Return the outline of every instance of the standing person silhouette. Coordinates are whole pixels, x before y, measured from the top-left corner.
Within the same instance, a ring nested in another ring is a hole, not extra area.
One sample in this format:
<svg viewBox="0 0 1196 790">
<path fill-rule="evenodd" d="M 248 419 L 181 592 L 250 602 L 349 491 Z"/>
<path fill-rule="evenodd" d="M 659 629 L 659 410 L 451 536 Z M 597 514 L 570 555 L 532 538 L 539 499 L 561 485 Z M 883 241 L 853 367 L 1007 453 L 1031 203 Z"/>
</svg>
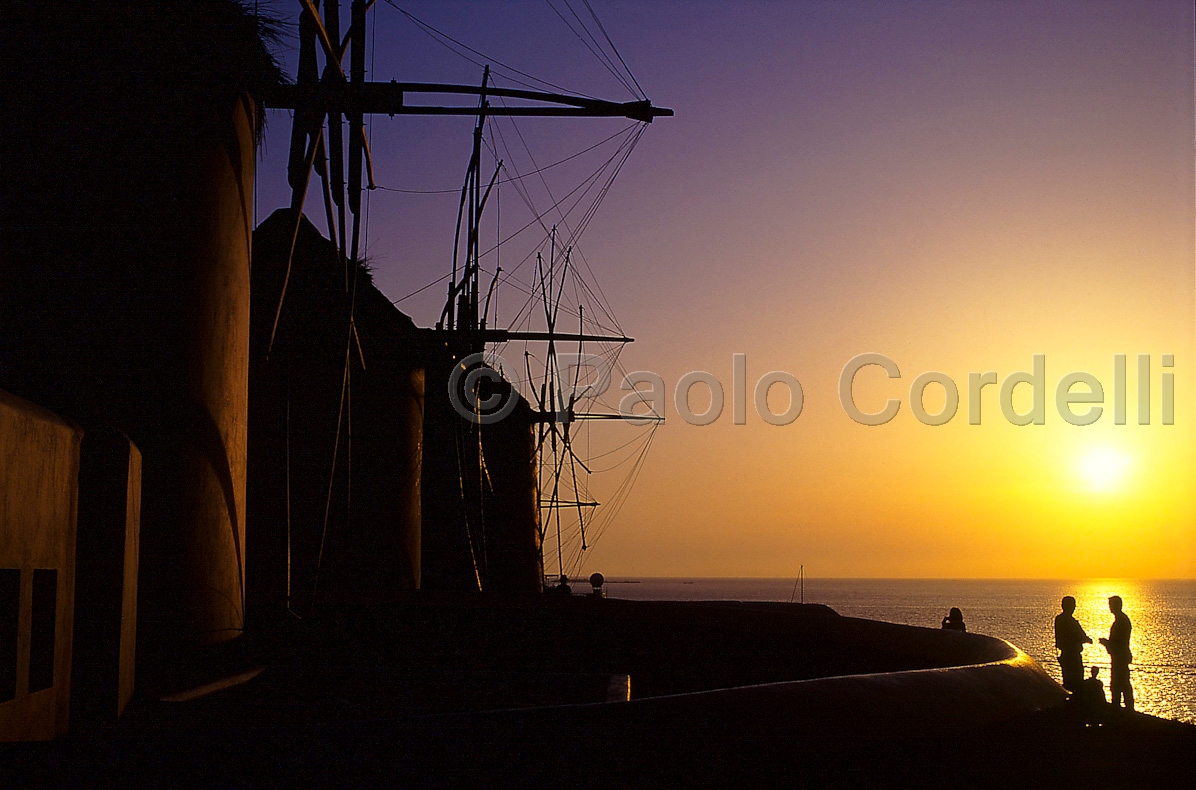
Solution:
<svg viewBox="0 0 1196 790">
<path fill-rule="evenodd" d="M 1083 667 L 1082 652 L 1084 644 L 1091 644 L 1093 640 L 1088 636 L 1074 616 L 1076 602 L 1073 596 L 1064 596 L 1061 602 L 1062 612 L 1056 616 L 1054 622 L 1055 644 L 1059 652 L 1058 660 L 1060 665 L 1063 687 L 1073 693 L 1079 693 L 1083 681 Z"/>
<path fill-rule="evenodd" d="M 1114 621 L 1110 629 L 1109 637 L 1100 639 L 1101 644 L 1105 646 L 1110 656 L 1111 666 L 1110 688 L 1113 706 L 1120 706 L 1123 695 L 1127 710 L 1134 710 L 1134 700 L 1132 686 L 1130 680 L 1130 665 L 1133 661 L 1130 645 L 1132 626 L 1129 618 L 1123 611 L 1123 602 L 1119 595 L 1108 598 L 1110 612 L 1114 615 Z"/>
</svg>

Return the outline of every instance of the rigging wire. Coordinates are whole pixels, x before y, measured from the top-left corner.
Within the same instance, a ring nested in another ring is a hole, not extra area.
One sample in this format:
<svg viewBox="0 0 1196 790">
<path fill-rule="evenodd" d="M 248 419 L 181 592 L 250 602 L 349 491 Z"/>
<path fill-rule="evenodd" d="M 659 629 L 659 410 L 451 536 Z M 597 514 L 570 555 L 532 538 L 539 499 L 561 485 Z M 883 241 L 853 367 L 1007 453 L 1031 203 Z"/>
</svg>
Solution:
<svg viewBox="0 0 1196 790">
<path fill-rule="evenodd" d="M 554 83 L 541 79 L 502 62 L 461 42 L 411 14 L 392 0 L 385 0 L 389 5 L 411 21 L 423 32 L 449 50 L 460 57 L 480 68 L 490 63 L 493 72 L 493 64 L 498 64 L 501 68 L 531 80 L 536 84 L 529 83 L 507 74 L 502 75 L 515 83 L 533 90 L 542 90 L 546 87 L 565 93 L 569 93 L 591 99 L 595 97 L 565 88 Z M 455 49 L 446 41 L 483 59 L 486 63 L 477 61 Z"/>
<path fill-rule="evenodd" d="M 513 234 L 505 239 L 500 239 L 496 245 L 479 254 L 477 259 L 484 257 L 497 250 L 504 242 L 513 238 L 529 228 L 535 224 L 540 224 L 547 234 L 548 230 L 543 221 L 543 212 L 538 212 L 526 192 L 517 184 L 515 188 L 533 215 L 533 219 Z M 582 189 L 582 193 L 570 208 L 565 212 L 563 216 L 569 216 L 594 185 L 607 166 L 619 156 L 619 149 L 614 154 L 587 179 L 576 187 L 560 201 L 555 202 L 553 206 L 559 206 L 559 204 L 578 191 Z M 529 260 L 531 256 L 536 250 L 532 250 L 512 271 L 508 278 L 525 263 Z M 609 308 L 605 306 L 600 305 L 609 316 Z M 497 149 L 491 150 L 497 160 L 498 158 Z M 502 139 L 501 129 L 498 136 Z M 639 140 L 637 135 L 634 140 Z M 503 166 L 501 160 L 499 166 Z M 479 269 L 482 268 L 479 261 Z M 505 140 L 503 144 L 506 149 Z M 509 148 L 507 148 L 509 154 Z"/>
<path fill-rule="evenodd" d="M 599 191 L 599 195 L 586 211 L 586 226 L 596 210 L 595 202 L 599 205 L 609 191 L 610 183 L 616 176 L 632 150 L 642 135 L 643 127 L 631 132 L 617 151 L 597 170 L 588 178 L 559 200 L 555 200 L 548 210 L 542 212 L 537 210 L 529 195 L 521 184 L 516 184 L 515 188 L 517 193 L 533 213 L 534 219 L 518 231 L 507 238 L 512 238 L 535 224 L 539 224 L 547 235 L 548 230 L 543 220 L 544 215 L 555 208 L 567 230 L 568 228 L 567 219 L 598 181 L 611 163 L 619 158 L 619 163 L 607 178 L 606 182 Z M 595 302 L 617 330 L 618 324 L 604 295 L 599 286 L 599 294 L 593 295 Z M 559 208 L 562 203 L 579 190 L 583 190 L 581 195 L 563 212 Z M 521 263 L 509 271 L 507 279 L 511 279 L 517 270 L 530 259 L 530 253 Z M 580 234 L 575 230 L 570 230 L 570 244 L 574 244 Z M 510 150 L 500 129 L 499 128 L 499 139 L 510 156 Z M 586 268 L 592 272 L 586 259 L 581 255 Z M 593 290 L 587 283 L 584 287 L 593 294 Z M 551 190 L 545 182 L 545 187 L 551 197 Z M 525 140 L 523 141 L 525 148 L 530 153 Z M 584 231 L 584 226 L 579 229 Z"/>
<path fill-rule="evenodd" d="M 607 457 L 619 452 L 636 443 L 644 440 L 643 436 L 638 435 L 616 447 L 601 453 L 589 456 L 589 461 L 593 461 Z M 630 459 L 631 455 L 630 452 L 620 460 L 615 462 L 610 466 L 601 468 L 595 467 L 593 472 L 608 471 L 622 465 L 625 461 Z"/>
<path fill-rule="evenodd" d="M 639 92 L 639 96 L 646 99 L 646 94 L 627 65 L 614 43 L 611 39 L 604 26 L 588 0 L 583 0 L 583 2 L 608 43 L 634 85 Z"/>
<path fill-rule="evenodd" d="M 593 46 L 573 25 L 550 0 L 546 0 L 547 4 L 578 39 L 622 86 L 630 93 L 637 98 L 642 98 L 635 90 L 627 79 L 619 73 L 607 55 L 601 51 L 601 47 L 572 7 L 568 5 L 568 0 L 563 0 L 565 5 L 578 21 L 582 29 L 594 44 Z"/>
<path fill-rule="evenodd" d="M 633 467 L 616 492 L 609 500 L 601 515 L 601 519 L 591 523 L 591 545 L 595 544 L 604 534 L 618 516 L 628 500 L 631 491 L 642 473 L 648 453 L 655 438 L 659 423 L 655 423 Z M 577 567 L 581 568 L 584 558 L 579 557 Z"/>
<path fill-rule="evenodd" d="M 622 158 L 611 173 L 595 200 L 585 214 L 581 223 L 574 229 L 570 228 L 567 219 L 567 215 L 562 213 L 558 207 L 557 212 L 560 217 L 560 223 L 571 233 L 566 242 L 566 246 L 574 245 L 591 220 L 601 203 L 609 192 L 610 187 L 642 136 L 646 127 L 641 124 L 638 129 L 629 136 L 629 144 L 620 148 L 607 164 L 622 153 Z M 614 317 L 609 304 L 599 286 L 599 294 L 594 297 L 598 305 L 617 328 L 618 324 Z M 509 120 L 533 164 L 536 164 L 534 155 L 513 118 Z M 553 198 L 552 191 L 542 175 L 540 179 L 551 200 Z M 499 136 L 510 155 L 509 148 L 506 144 L 500 128 Z M 583 261 L 589 269 L 588 261 L 582 255 Z M 554 206 L 559 206 L 561 201 L 554 201 Z M 576 207 L 576 201 L 568 213 L 572 213 L 572 209 Z M 536 214 L 534 207 L 529 206 Z"/>
<path fill-rule="evenodd" d="M 391 300 L 392 304 L 397 306 L 399 303 L 411 298 L 443 282 L 451 277 L 451 274 L 445 274 L 431 282 L 411 292 L 404 296 L 394 300 Z"/>
<path fill-rule="evenodd" d="M 639 122 L 634 122 L 600 141 L 578 152 L 531 172 L 500 180 L 495 183 L 500 184 L 521 180 L 556 167 L 581 156 L 611 141 L 634 128 L 640 126 Z M 418 190 L 394 188 L 376 185 L 376 189 L 390 192 L 406 194 L 459 194 L 460 188 L 430 190 Z"/>
<path fill-rule="evenodd" d="M 318 588 L 318 584 L 327 535 L 332 496 L 340 444 L 341 430 L 344 420 L 345 397 L 350 355 L 350 347 L 346 345 L 344 371 L 337 417 L 337 427 L 335 435 L 332 461 L 330 467 L 329 480 L 324 514 L 315 572 L 313 577 L 312 594 L 310 604 L 314 609 Z"/>
<path fill-rule="evenodd" d="M 585 33 L 587 37 L 597 50 L 600 59 L 632 95 L 639 99 L 647 98 L 636 92 L 627 79 L 620 74 L 609 54 L 604 49 L 585 21 L 572 6 L 569 0 L 561 0 Z M 546 0 L 550 5 L 552 0 Z"/>
<path fill-rule="evenodd" d="M 578 192 L 582 193 L 563 215 L 567 217 L 573 212 L 601 175 L 604 168 L 619 155 L 617 151 L 601 168 L 559 200 L 553 206 L 558 206 Z M 533 226 L 538 224 L 548 233 L 547 227 L 543 221 L 544 212 L 537 212 L 526 193 L 516 187 L 516 191 L 535 214 L 534 218 L 518 230 L 504 238 L 496 245 L 481 253 L 478 257 L 484 257 L 495 251 L 502 244 L 508 242 Z M 537 251 L 534 249 L 525 256 L 523 260 L 509 271 L 502 282 L 513 281 L 518 289 L 530 294 L 529 286 L 518 280 L 513 280 L 513 274 L 526 263 L 530 260 Z M 541 242 L 540 250 L 545 242 Z M 488 268 L 483 270 L 489 272 Z"/>
</svg>

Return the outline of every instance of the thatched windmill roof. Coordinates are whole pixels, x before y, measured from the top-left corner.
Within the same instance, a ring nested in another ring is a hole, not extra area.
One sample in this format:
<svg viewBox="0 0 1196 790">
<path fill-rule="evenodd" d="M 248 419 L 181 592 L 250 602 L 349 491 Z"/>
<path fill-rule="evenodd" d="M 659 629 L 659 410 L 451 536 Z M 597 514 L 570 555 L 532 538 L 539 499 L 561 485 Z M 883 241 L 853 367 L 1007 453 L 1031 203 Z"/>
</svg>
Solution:
<svg viewBox="0 0 1196 790">
<path fill-rule="evenodd" d="M 274 333 L 273 350 L 290 354 L 344 352 L 349 330 L 349 314 L 352 309 L 357 332 L 352 351 L 356 356 L 358 340 L 368 368 L 371 356 L 413 356 L 424 346 L 423 332 L 374 285 L 367 262 L 343 263 L 335 244 L 324 237 L 304 215 L 300 221 L 292 256 L 290 250 L 296 217 L 291 209 L 278 209 L 259 225 L 254 234 L 252 289 L 251 352 L 255 357 L 266 353 L 277 313 L 279 325 Z M 285 279 L 286 293 L 279 313 L 279 299 Z M 289 278 L 287 274 L 287 258 L 291 258 Z"/>
</svg>

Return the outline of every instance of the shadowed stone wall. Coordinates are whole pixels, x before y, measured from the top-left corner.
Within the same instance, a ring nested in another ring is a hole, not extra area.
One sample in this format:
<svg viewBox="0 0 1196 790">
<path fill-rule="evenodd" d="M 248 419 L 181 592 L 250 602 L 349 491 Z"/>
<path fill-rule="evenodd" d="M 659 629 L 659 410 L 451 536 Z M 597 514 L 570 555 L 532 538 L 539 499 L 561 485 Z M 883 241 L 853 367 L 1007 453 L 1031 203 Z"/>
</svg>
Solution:
<svg viewBox="0 0 1196 790">
<path fill-rule="evenodd" d="M 82 430 L 42 408 L 0 390 L 0 740 L 45 740 L 65 734 L 68 725 L 72 653 L 77 487 Z"/>
</svg>

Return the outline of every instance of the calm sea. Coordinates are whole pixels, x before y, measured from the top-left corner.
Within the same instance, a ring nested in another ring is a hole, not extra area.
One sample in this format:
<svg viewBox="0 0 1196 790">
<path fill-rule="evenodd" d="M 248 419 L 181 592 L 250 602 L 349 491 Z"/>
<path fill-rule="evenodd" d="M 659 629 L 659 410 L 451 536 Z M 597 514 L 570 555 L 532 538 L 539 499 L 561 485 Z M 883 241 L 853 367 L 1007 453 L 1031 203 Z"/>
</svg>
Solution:
<svg viewBox="0 0 1196 790">
<path fill-rule="evenodd" d="M 1077 598 L 1076 616 L 1096 644 L 1085 647 L 1084 665 L 1102 667 L 1100 678 L 1109 684 L 1108 655 L 1096 639 L 1107 635 L 1112 619 L 1107 606 L 1108 596 L 1121 595 L 1132 624 L 1132 678 L 1138 711 L 1196 724 L 1196 580 L 1124 581 L 1120 580 L 1054 581 L 1032 580 L 930 580 L 832 579 L 806 578 L 805 602 L 826 604 L 842 615 L 936 628 L 952 605 L 962 609 L 968 630 L 1009 640 L 1035 659 L 1056 680 L 1061 679 L 1053 642 L 1053 619 L 1065 594 Z M 606 587 L 609 597 L 645 600 L 707 600 L 788 601 L 794 593 L 795 579 L 737 578 L 611 578 Z"/>
</svg>

